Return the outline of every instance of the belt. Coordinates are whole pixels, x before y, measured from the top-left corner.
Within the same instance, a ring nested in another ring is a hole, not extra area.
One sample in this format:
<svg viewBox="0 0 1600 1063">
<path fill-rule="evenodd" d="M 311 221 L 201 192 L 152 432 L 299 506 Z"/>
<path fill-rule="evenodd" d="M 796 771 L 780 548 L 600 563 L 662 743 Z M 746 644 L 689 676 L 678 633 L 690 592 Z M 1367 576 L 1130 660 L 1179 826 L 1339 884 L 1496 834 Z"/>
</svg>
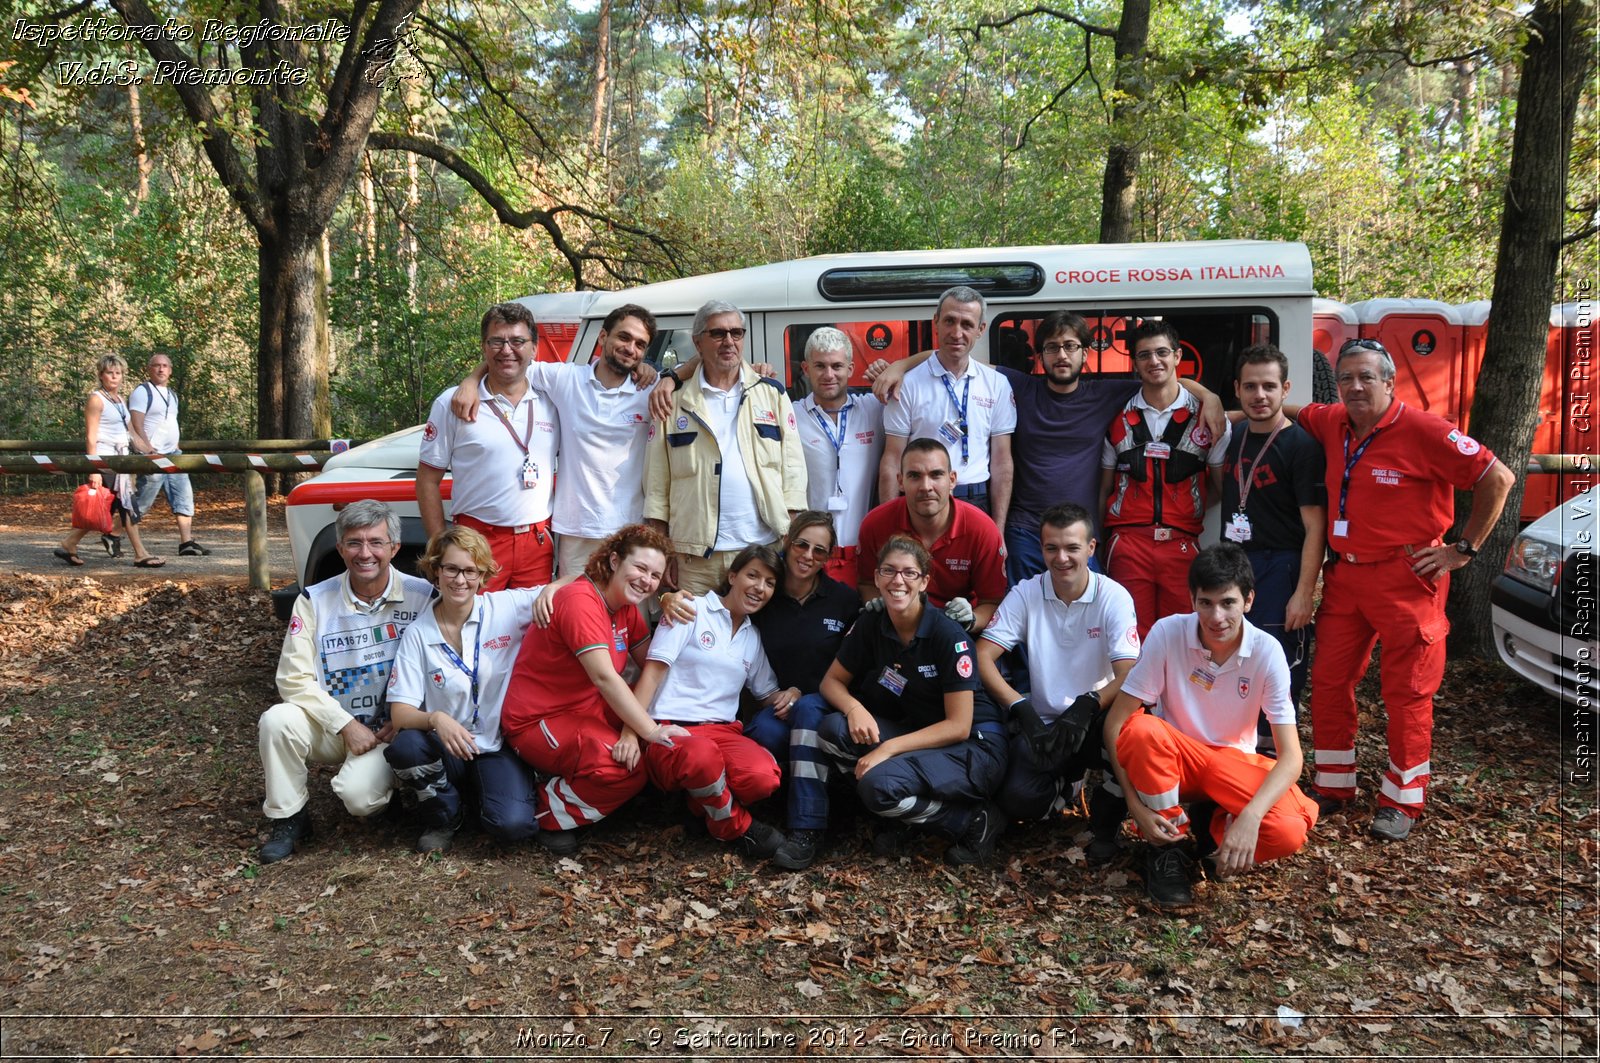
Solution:
<svg viewBox="0 0 1600 1063">
<path fill-rule="evenodd" d="M 1397 558 L 1414 556 L 1417 551 L 1441 545 L 1441 540 L 1436 539 L 1428 543 L 1419 545 L 1408 545 L 1385 550 L 1366 552 L 1338 552 L 1335 559 L 1344 561 L 1351 564 L 1370 564 L 1383 562 Z"/>
<path fill-rule="evenodd" d="M 1182 537 L 1195 538 L 1198 533 L 1179 528 L 1157 525 L 1116 525 L 1108 529 L 1108 533 L 1118 533 L 1147 535 L 1155 541 L 1160 542 L 1169 541 L 1176 537 Z"/>
<path fill-rule="evenodd" d="M 952 492 L 953 497 L 965 498 L 988 493 L 988 479 L 975 483 L 958 483 Z"/>
<path fill-rule="evenodd" d="M 496 526 L 467 515 L 452 517 L 454 523 L 485 530 L 509 531 L 512 535 L 520 535 L 535 532 L 542 536 L 548 529 L 550 522 L 550 518 L 535 523 L 512 526 Z"/>
<path fill-rule="evenodd" d="M 973 724 L 972 730 L 976 732 L 1004 737 L 1006 733 L 1004 726 L 997 722 L 990 722 L 987 721 Z"/>
<path fill-rule="evenodd" d="M 859 546 L 835 547 L 832 555 L 832 559 L 838 561 L 847 561 L 852 560 L 857 557 L 859 550 Z"/>
</svg>

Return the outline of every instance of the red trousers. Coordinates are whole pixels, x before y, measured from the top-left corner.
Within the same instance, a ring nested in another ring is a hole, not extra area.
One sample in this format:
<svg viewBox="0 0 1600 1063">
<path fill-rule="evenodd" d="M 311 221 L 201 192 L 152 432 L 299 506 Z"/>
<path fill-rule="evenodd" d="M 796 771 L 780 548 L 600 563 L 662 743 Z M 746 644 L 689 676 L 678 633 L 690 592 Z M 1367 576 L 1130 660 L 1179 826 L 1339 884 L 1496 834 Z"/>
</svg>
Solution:
<svg viewBox="0 0 1600 1063">
<path fill-rule="evenodd" d="M 495 526 L 466 515 L 453 517 L 454 523 L 477 531 L 486 538 L 499 569 L 495 576 L 484 582 L 484 591 L 545 586 L 551 582 L 555 558 L 554 538 L 547 520 L 527 527 L 520 532 L 513 528 Z"/>
<path fill-rule="evenodd" d="M 1206 797 L 1220 806 L 1207 826 L 1219 846 L 1225 836 L 1230 816 L 1238 814 L 1255 795 L 1275 762 L 1260 755 L 1247 754 L 1230 747 L 1212 747 L 1182 733 L 1163 720 L 1145 712 L 1130 717 L 1122 727 L 1115 751 L 1140 802 L 1165 818 L 1180 832 L 1186 832 L 1189 822 L 1180 801 Z M 1292 786 L 1262 818 L 1254 858 L 1257 863 L 1285 857 L 1301 849 L 1318 816 L 1317 805 L 1296 786 Z"/>
<path fill-rule="evenodd" d="M 710 835 L 724 841 L 742 837 L 750 828 L 751 818 L 746 806 L 769 796 L 778 788 L 781 770 L 771 754 L 752 740 L 744 737 L 740 722 L 689 725 L 690 736 L 673 739 L 673 747 L 656 744 L 645 747 L 643 762 L 651 782 L 664 792 L 685 791 L 691 811 L 704 818 Z"/>
<path fill-rule="evenodd" d="M 858 575 L 857 562 L 858 547 L 836 547 L 825 567 L 825 571 L 828 576 L 850 587 L 857 586 Z"/>
<path fill-rule="evenodd" d="M 605 714 L 568 713 L 543 717 L 506 739 L 520 757 L 540 774 L 554 776 L 537 789 L 536 815 L 541 829 L 559 831 L 596 823 L 641 791 L 647 779 L 641 767 L 630 770 L 615 762 L 611 751 L 620 734 L 621 724 Z"/>
<path fill-rule="evenodd" d="M 1106 555 L 1106 574 L 1130 592 L 1135 604 L 1138 632 L 1142 641 L 1157 620 L 1165 616 L 1192 611 L 1193 606 L 1188 591 L 1188 570 L 1199 549 L 1195 537 L 1178 529 L 1159 529 L 1148 526 L 1120 526 L 1111 529 Z M 1171 537 L 1161 541 L 1154 537 L 1160 531 Z"/>
<path fill-rule="evenodd" d="M 1405 555 L 1367 565 L 1338 560 L 1325 565 L 1323 599 L 1316 616 L 1316 651 L 1312 663 L 1311 709 L 1316 791 L 1344 800 L 1355 796 L 1357 715 L 1355 687 L 1370 665 L 1374 644 L 1382 642 L 1381 691 L 1387 717 L 1388 764 L 1380 785 L 1379 804 L 1394 807 L 1414 817 L 1420 815 L 1430 774 L 1433 698 L 1442 680 L 1446 659 L 1448 574 L 1431 583 L 1411 571 L 1412 559 Z"/>
</svg>

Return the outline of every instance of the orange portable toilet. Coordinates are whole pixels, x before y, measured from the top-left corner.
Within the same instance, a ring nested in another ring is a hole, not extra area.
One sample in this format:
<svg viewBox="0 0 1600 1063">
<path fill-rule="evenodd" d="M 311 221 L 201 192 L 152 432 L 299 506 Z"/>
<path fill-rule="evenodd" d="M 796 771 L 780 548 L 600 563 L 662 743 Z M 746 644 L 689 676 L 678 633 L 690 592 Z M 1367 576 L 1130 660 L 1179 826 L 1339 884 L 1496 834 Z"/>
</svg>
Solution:
<svg viewBox="0 0 1600 1063">
<path fill-rule="evenodd" d="M 1534 445 L 1534 453 L 1562 453 L 1572 455 L 1593 455 L 1600 452 L 1600 365 L 1600 324 L 1596 321 L 1594 301 L 1563 303 L 1552 307 L 1544 385 L 1541 395 L 1541 424 Z M 1541 513 L 1591 488 L 1596 482 L 1595 470 L 1540 477 L 1554 482 L 1550 504 Z M 1548 437 L 1552 442 L 1548 450 L 1543 447 L 1542 441 Z"/>
<path fill-rule="evenodd" d="M 1381 341 L 1396 363 L 1396 396 L 1414 406 L 1458 423 L 1463 409 L 1459 369 L 1462 342 L 1462 321 L 1456 307 L 1436 300 L 1410 299 L 1375 299 L 1352 304 L 1359 322 L 1360 336 Z"/>
<path fill-rule="evenodd" d="M 1360 336 L 1359 320 L 1354 310 L 1343 302 L 1315 297 L 1312 302 L 1312 345 L 1314 350 L 1322 353 L 1331 365 L 1336 361 L 1339 352 L 1345 342 Z"/>
</svg>

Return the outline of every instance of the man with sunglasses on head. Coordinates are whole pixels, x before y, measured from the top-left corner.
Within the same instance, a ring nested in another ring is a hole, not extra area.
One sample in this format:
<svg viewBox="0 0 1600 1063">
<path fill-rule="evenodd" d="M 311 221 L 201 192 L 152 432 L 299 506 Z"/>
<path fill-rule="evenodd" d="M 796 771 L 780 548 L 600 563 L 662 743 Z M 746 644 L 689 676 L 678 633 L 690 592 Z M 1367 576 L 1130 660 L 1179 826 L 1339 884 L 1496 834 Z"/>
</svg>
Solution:
<svg viewBox="0 0 1600 1063">
<path fill-rule="evenodd" d="M 416 479 L 416 495 L 425 533 L 430 540 L 446 527 L 441 484 L 446 470 L 452 473 L 452 522 L 479 532 L 487 540 L 500 571 L 483 587 L 487 591 L 549 585 L 555 556 L 550 517 L 559 428 L 557 410 L 547 397 L 530 386 L 527 373 L 535 354 L 536 325 L 531 311 L 517 302 L 491 306 L 480 320 L 480 338 L 487 371 L 475 388 L 482 415 L 471 421 L 461 420 L 450 409 L 459 388 L 451 387 L 436 397 L 423 433 Z"/>
<path fill-rule="evenodd" d="M 772 543 L 787 531 L 791 516 L 806 508 L 806 471 L 794 410 L 782 382 L 759 375 L 744 359 L 745 320 L 741 310 L 726 301 L 713 300 L 699 307 L 690 330 L 700 363 L 692 377 L 675 391 L 664 419 L 652 429 L 646 474 L 645 522 L 671 537 L 677 554 L 669 561 L 666 582 L 698 596 L 716 586 L 733 556 L 747 545 Z"/>
<path fill-rule="evenodd" d="M 1316 617 L 1318 649 L 1312 667 L 1313 795 L 1324 814 L 1340 809 L 1355 797 L 1357 713 L 1355 688 L 1370 663 L 1375 644 L 1382 643 L 1381 692 L 1388 719 L 1388 759 L 1370 832 L 1383 840 L 1404 841 L 1422 810 L 1430 776 L 1433 697 L 1443 677 L 1448 623 L 1445 614 L 1450 572 L 1469 564 L 1498 519 L 1515 477 L 1495 456 L 1448 421 L 1394 399 L 1395 363 L 1380 342 L 1359 338 L 1343 345 L 1334 368 L 1341 403 L 1300 408 L 1297 420 L 1322 449 L 1329 505 L 1327 544 L 1335 556 L 1324 568 L 1323 600 Z M 1452 534 L 1455 490 L 1471 492 L 1472 501 L 1466 525 Z"/>
<path fill-rule="evenodd" d="M 399 547 L 400 519 L 383 503 L 368 499 L 352 503 L 339 512 L 335 525 L 337 548 L 347 571 L 303 590 L 295 601 L 275 678 L 280 701 L 264 712 L 258 722 L 258 746 L 265 782 L 264 812 L 270 824 L 270 836 L 258 853 L 262 865 L 284 860 L 312 835 L 307 762 L 340 765 L 331 786 L 350 814 L 365 818 L 388 806 L 395 780 L 384 754 L 394 729 L 389 719 L 387 693 L 391 670 L 402 636 L 434 594 L 429 582 L 394 570 L 391 563 Z"/>
<path fill-rule="evenodd" d="M 1133 362 L 1141 387 L 1112 422 L 1102 445 L 1100 503 L 1107 543 L 1103 557 L 1106 573 L 1134 596 L 1141 640 L 1160 617 L 1187 611 L 1190 604 L 1185 594 L 1189 566 L 1199 552 L 1198 541 L 1208 501 L 1207 464 L 1214 447 L 1219 461 L 1227 436 L 1218 437 L 1201 415 L 1200 402 L 1180 385 L 1178 372 L 1182 354 L 1177 328 L 1169 322 L 1158 319 L 1143 321 L 1132 333 Z"/>
</svg>

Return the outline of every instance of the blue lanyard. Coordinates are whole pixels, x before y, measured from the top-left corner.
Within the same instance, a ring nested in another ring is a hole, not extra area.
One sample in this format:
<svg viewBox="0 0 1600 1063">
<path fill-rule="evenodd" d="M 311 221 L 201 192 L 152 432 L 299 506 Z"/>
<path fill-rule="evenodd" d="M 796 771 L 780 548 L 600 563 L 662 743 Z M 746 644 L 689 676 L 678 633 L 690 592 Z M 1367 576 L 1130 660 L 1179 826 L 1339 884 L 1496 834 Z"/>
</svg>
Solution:
<svg viewBox="0 0 1600 1063">
<path fill-rule="evenodd" d="M 842 462 L 842 449 L 847 437 L 847 423 L 849 415 L 854 403 L 852 397 L 839 412 L 837 439 L 833 434 L 828 419 L 819 408 L 812 406 L 812 414 L 836 452 L 836 470 Z"/>
<path fill-rule="evenodd" d="M 963 378 L 963 387 L 961 399 L 957 401 L 954 389 L 950 382 L 950 375 L 946 373 L 940 377 L 958 417 L 958 423 L 962 433 L 961 444 L 961 460 L 964 468 L 969 458 L 968 401 L 970 394 L 971 375 Z"/>
<path fill-rule="evenodd" d="M 1339 520 L 1345 520 L 1347 499 L 1352 471 L 1364 453 L 1381 429 L 1375 426 L 1352 455 L 1351 450 L 1351 434 L 1347 425 L 1344 436 L 1344 452 L 1345 462 L 1339 497 Z"/>
<path fill-rule="evenodd" d="M 475 733 L 479 726 L 479 715 L 478 706 L 479 696 L 478 667 L 482 632 L 483 606 L 480 601 L 478 612 L 476 636 L 474 642 L 474 660 L 472 668 L 468 669 L 464 661 L 447 642 L 442 642 L 441 647 L 449 661 L 460 671 L 468 677 L 473 709 L 471 728 Z"/>
</svg>

